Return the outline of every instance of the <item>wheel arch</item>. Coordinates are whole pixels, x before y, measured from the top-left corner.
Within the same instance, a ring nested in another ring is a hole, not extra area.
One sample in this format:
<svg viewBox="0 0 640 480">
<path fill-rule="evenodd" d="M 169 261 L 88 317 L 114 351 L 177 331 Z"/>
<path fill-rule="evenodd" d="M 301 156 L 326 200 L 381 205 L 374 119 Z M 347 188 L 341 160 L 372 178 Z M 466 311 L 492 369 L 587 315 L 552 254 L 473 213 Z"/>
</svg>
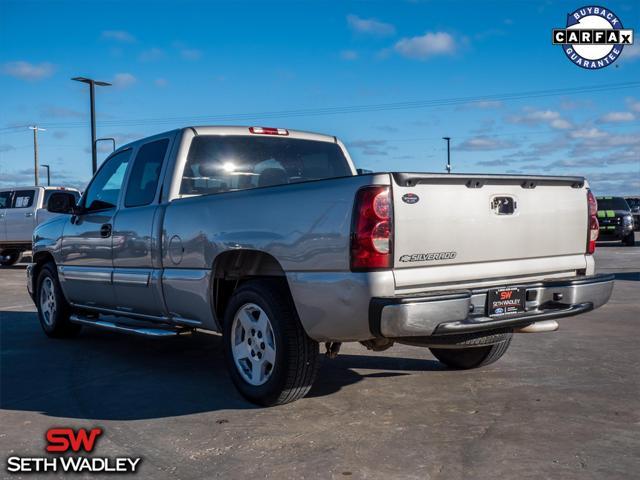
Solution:
<svg viewBox="0 0 640 480">
<path fill-rule="evenodd" d="M 246 281 L 257 278 L 271 278 L 275 281 L 280 281 L 291 295 L 284 270 L 276 258 L 272 255 L 263 251 L 248 249 L 236 249 L 224 252 L 217 256 L 212 267 L 212 306 L 220 327 L 222 327 L 225 310 L 233 293 Z"/>
<path fill-rule="evenodd" d="M 55 267 L 55 260 L 52 254 L 48 251 L 41 251 L 37 252 L 34 252 L 32 258 L 32 268 L 31 273 L 32 291 L 36 293 L 37 280 L 41 270 L 44 265 L 49 262 L 53 263 Z"/>
</svg>

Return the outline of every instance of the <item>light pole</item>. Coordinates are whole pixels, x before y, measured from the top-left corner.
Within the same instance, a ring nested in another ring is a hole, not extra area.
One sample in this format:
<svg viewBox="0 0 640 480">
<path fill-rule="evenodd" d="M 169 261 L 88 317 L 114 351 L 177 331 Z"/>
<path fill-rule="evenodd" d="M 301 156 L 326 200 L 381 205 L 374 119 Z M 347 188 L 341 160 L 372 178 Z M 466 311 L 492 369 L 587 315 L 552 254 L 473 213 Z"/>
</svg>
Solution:
<svg viewBox="0 0 640 480">
<path fill-rule="evenodd" d="M 447 163 L 446 167 L 447 173 L 451 173 L 450 153 L 450 142 L 451 138 L 449 137 L 442 137 L 447 143 Z"/>
<path fill-rule="evenodd" d="M 91 138 L 92 160 L 92 173 L 95 173 L 97 169 L 97 163 L 96 134 L 95 105 L 95 86 L 110 86 L 110 83 L 83 77 L 74 77 L 72 80 L 88 84 L 90 88 L 90 101 L 91 123 Z"/>
<path fill-rule="evenodd" d="M 50 166 L 46 164 L 43 164 L 40 166 L 47 169 L 47 186 L 50 186 Z"/>
<path fill-rule="evenodd" d="M 38 156 L 38 144 L 37 131 L 46 131 L 46 129 L 41 128 L 36 125 L 27 127 L 31 130 L 33 130 L 34 155 L 34 168 L 35 186 L 39 186 Z"/>
</svg>

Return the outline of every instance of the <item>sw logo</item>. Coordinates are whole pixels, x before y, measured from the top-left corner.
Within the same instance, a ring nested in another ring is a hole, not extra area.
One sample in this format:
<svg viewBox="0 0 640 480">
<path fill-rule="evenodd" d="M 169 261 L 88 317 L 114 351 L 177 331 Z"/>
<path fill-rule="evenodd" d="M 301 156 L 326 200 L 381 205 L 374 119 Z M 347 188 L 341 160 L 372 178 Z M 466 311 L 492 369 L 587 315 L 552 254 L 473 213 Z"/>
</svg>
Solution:
<svg viewBox="0 0 640 480">
<path fill-rule="evenodd" d="M 140 463 L 143 458 L 119 457 L 112 458 L 102 457 L 92 457 L 68 455 L 62 456 L 49 456 L 39 457 L 28 457 L 12 456 L 7 459 L 7 465 L 6 469 L 8 473 L 35 473 L 58 472 L 68 473 L 72 472 L 79 473 L 135 473 Z M 91 429 L 81 428 L 76 430 L 68 428 L 50 428 L 45 435 L 46 442 L 45 451 L 52 454 L 77 453 L 81 451 L 89 453 L 93 452 L 100 437 L 104 432 L 102 428 L 96 427 Z"/>
<path fill-rule="evenodd" d="M 500 300 L 506 300 L 511 299 L 513 292 L 514 291 L 503 291 L 501 292 L 500 293 Z"/>
<path fill-rule="evenodd" d="M 88 432 L 86 429 L 82 428 L 75 432 L 70 428 L 52 428 L 47 431 L 46 436 L 47 443 L 46 451 L 51 453 L 60 452 L 66 452 L 70 450 L 77 452 L 82 449 L 87 452 L 92 452 L 95 446 L 96 440 L 103 432 L 101 428 L 93 428 Z"/>
</svg>

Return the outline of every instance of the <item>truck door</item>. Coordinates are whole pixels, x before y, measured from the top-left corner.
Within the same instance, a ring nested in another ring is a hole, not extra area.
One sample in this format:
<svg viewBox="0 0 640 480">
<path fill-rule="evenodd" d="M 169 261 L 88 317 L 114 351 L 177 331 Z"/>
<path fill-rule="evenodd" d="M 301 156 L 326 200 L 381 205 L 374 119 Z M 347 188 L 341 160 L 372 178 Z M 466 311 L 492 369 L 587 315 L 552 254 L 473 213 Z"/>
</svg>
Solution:
<svg viewBox="0 0 640 480">
<path fill-rule="evenodd" d="M 7 209 L 4 218 L 6 229 L 6 240 L 9 242 L 24 243 L 31 243 L 33 231 L 35 226 L 35 217 L 36 189 L 23 189 L 13 191 L 12 208 Z"/>
<path fill-rule="evenodd" d="M 142 145 L 137 149 L 125 189 L 124 199 L 115 219 L 113 231 L 113 257 L 114 265 L 113 282 L 118 310 L 157 317 L 166 317 L 161 288 L 161 265 L 160 244 L 163 210 L 159 204 L 159 187 L 162 167 L 166 156 L 170 149 L 171 138 L 157 138 Z"/>
<path fill-rule="evenodd" d="M 7 237 L 6 232 L 6 220 L 5 222 L 6 213 L 11 204 L 12 192 L 10 191 L 0 191 L 0 242 L 5 242 Z"/>
<path fill-rule="evenodd" d="M 80 203 L 80 213 L 71 217 L 64 229 L 61 251 L 62 262 L 59 270 L 64 291 L 70 301 L 75 304 L 108 309 L 115 309 L 115 298 L 112 281 L 113 270 L 112 247 L 112 237 L 113 221 L 116 214 L 126 173 L 131 155 L 131 149 L 126 149 L 115 153 L 104 162 L 90 183 Z"/>
</svg>

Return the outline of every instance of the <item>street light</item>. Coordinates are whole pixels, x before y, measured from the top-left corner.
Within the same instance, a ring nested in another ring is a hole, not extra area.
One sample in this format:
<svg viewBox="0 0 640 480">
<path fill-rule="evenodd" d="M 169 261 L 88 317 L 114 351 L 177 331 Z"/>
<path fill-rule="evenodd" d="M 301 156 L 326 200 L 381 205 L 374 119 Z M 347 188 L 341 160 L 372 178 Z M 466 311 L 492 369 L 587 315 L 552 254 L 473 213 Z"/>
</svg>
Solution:
<svg viewBox="0 0 640 480">
<path fill-rule="evenodd" d="M 40 166 L 47 169 L 47 186 L 50 186 L 50 166 L 46 164 L 43 164 Z"/>
<path fill-rule="evenodd" d="M 95 173 L 97 169 L 97 163 L 96 134 L 95 107 L 95 86 L 110 86 L 112 83 L 105 82 L 83 77 L 74 77 L 72 80 L 88 84 L 90 88 L 90 100 L 91 122 L 91 137 L 92 159 L 92 172 Z"/>
<path fill-rule="evenodd" d="M 446 167 L 447 173 L 451 173 L 450 153 L 450 142 L 451 138 L 449 137 L 442 137 L 447 143 L 447 163 Z"/>
</svg>

